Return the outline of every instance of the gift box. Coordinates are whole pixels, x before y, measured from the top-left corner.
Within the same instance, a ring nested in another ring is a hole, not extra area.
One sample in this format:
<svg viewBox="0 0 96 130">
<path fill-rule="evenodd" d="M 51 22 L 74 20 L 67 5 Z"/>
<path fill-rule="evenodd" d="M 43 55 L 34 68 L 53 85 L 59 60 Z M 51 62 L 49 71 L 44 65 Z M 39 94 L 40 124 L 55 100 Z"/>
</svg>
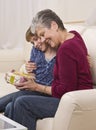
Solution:
<svg viewBox="0 0 96 130">
<path fill-rule="evenodd" d="M 12 72 L 7 72 L 5 78 L 7 82 L 11 84 L 23 82 L 27 81 L 28 78 L 31 78 L 31 75 L 23 73 L 16 71 Z"/>
</svg>

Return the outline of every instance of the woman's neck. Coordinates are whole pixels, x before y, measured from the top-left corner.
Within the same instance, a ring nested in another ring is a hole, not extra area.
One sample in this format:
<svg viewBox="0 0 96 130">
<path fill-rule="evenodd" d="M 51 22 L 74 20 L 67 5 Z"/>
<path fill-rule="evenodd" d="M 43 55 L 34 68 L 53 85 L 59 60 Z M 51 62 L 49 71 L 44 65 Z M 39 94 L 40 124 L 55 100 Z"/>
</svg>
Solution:
<svg viewBox="0 0 96 130">
<path fill-rule="evenodd" d="M 62 32 L 60 32 L 60 37 L 61 35 L 60 40 L 61 40 L 61 44 L 65 42 L 63 41 L 65 41 L 74 37 L 74 34 L 66 31 L 65 29 L 62 34 Z"/>
</svg>

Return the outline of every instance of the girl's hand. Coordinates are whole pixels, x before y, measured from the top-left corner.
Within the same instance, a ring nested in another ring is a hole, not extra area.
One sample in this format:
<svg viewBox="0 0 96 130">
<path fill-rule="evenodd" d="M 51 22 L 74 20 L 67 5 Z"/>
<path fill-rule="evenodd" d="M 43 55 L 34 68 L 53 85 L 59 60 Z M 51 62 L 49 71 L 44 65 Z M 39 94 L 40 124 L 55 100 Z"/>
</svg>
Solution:
<svg viewBox="0 0 96 130">
<path fill-rule="evenodd" d="M 31 73 L 32 71 L 37 69 L 36 63 L 29 61 L 27 63 L 26 61 L 25 67 L 28 73 Z"/>
</svg>

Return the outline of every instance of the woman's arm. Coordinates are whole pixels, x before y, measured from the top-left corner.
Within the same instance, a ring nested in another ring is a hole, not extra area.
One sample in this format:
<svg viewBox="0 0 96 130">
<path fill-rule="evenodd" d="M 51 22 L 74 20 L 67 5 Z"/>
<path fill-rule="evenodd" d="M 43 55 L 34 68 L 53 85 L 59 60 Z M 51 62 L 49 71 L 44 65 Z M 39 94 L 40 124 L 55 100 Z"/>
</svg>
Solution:
<svg viewBox="0 0 96 130">
<path fill-rule="evenodd" d="M 36 83 L 34 80 L 30 79 L 28 79 L 28 81 L 21 83 L 17 83 L 13 84 L 15 85 L 17 89 L 21 90 L 25 89 L 26 90 L 36 91 L 50 95 L 52 95 L 51 90 L 51 86 L 47 86 Z"/>
</svg>

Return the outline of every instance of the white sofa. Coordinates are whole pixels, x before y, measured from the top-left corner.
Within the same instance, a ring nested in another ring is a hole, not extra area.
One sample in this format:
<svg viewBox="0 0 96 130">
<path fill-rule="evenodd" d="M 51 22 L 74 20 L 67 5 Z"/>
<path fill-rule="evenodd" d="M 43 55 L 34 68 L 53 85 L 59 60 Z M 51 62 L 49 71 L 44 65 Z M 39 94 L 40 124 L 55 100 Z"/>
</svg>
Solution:
<svg viewBox="0 0 96 130">
<path fill-rule="evenodd" d="M 70 92 L 66 93 L 61 99 L 60 103 L 54 118 L 47 118 L 40 120 L 37 121 L 37 126 L 36 130 L 96 130 L 96 89 L 91 89 L 93 90 L 85 90 Z M 17 50 L 2 50 L 3 54 L 3 56 L 0 51 L 0 71 L 3 73 L 0 73 L 0 97 L 7 94 L 12 92 L 17 91 L 13 85 L 11 85 L 7 84 L 4 80 L 4 73 L 7 71 L 13 69 L 11 68 L 18 69 L 19 69 L 21 65 L 22 64 L 26 61 L 28 56 L 29 58 L 29 51 L 31 47 L 31 45 L 29 44 L 27 45 L 26 43 L 26 48 L 28 48 L 21 51 L 20 49 L 18 53 L 17 54 Z M 75 24 L 66 24 L 65 27 L 69 30 L 76 30 L 81 34 L 85 41 L 89 53 L 91 57 L 92 62 L 92 66 L 91 70 L 94 84 L 94 88 L 96 88 L 96 56 L 95 52 L 96 48 L 96 26 L 90 26 Z M 7 54 L 8 52 L 8 56 Z"/>
</svg>

